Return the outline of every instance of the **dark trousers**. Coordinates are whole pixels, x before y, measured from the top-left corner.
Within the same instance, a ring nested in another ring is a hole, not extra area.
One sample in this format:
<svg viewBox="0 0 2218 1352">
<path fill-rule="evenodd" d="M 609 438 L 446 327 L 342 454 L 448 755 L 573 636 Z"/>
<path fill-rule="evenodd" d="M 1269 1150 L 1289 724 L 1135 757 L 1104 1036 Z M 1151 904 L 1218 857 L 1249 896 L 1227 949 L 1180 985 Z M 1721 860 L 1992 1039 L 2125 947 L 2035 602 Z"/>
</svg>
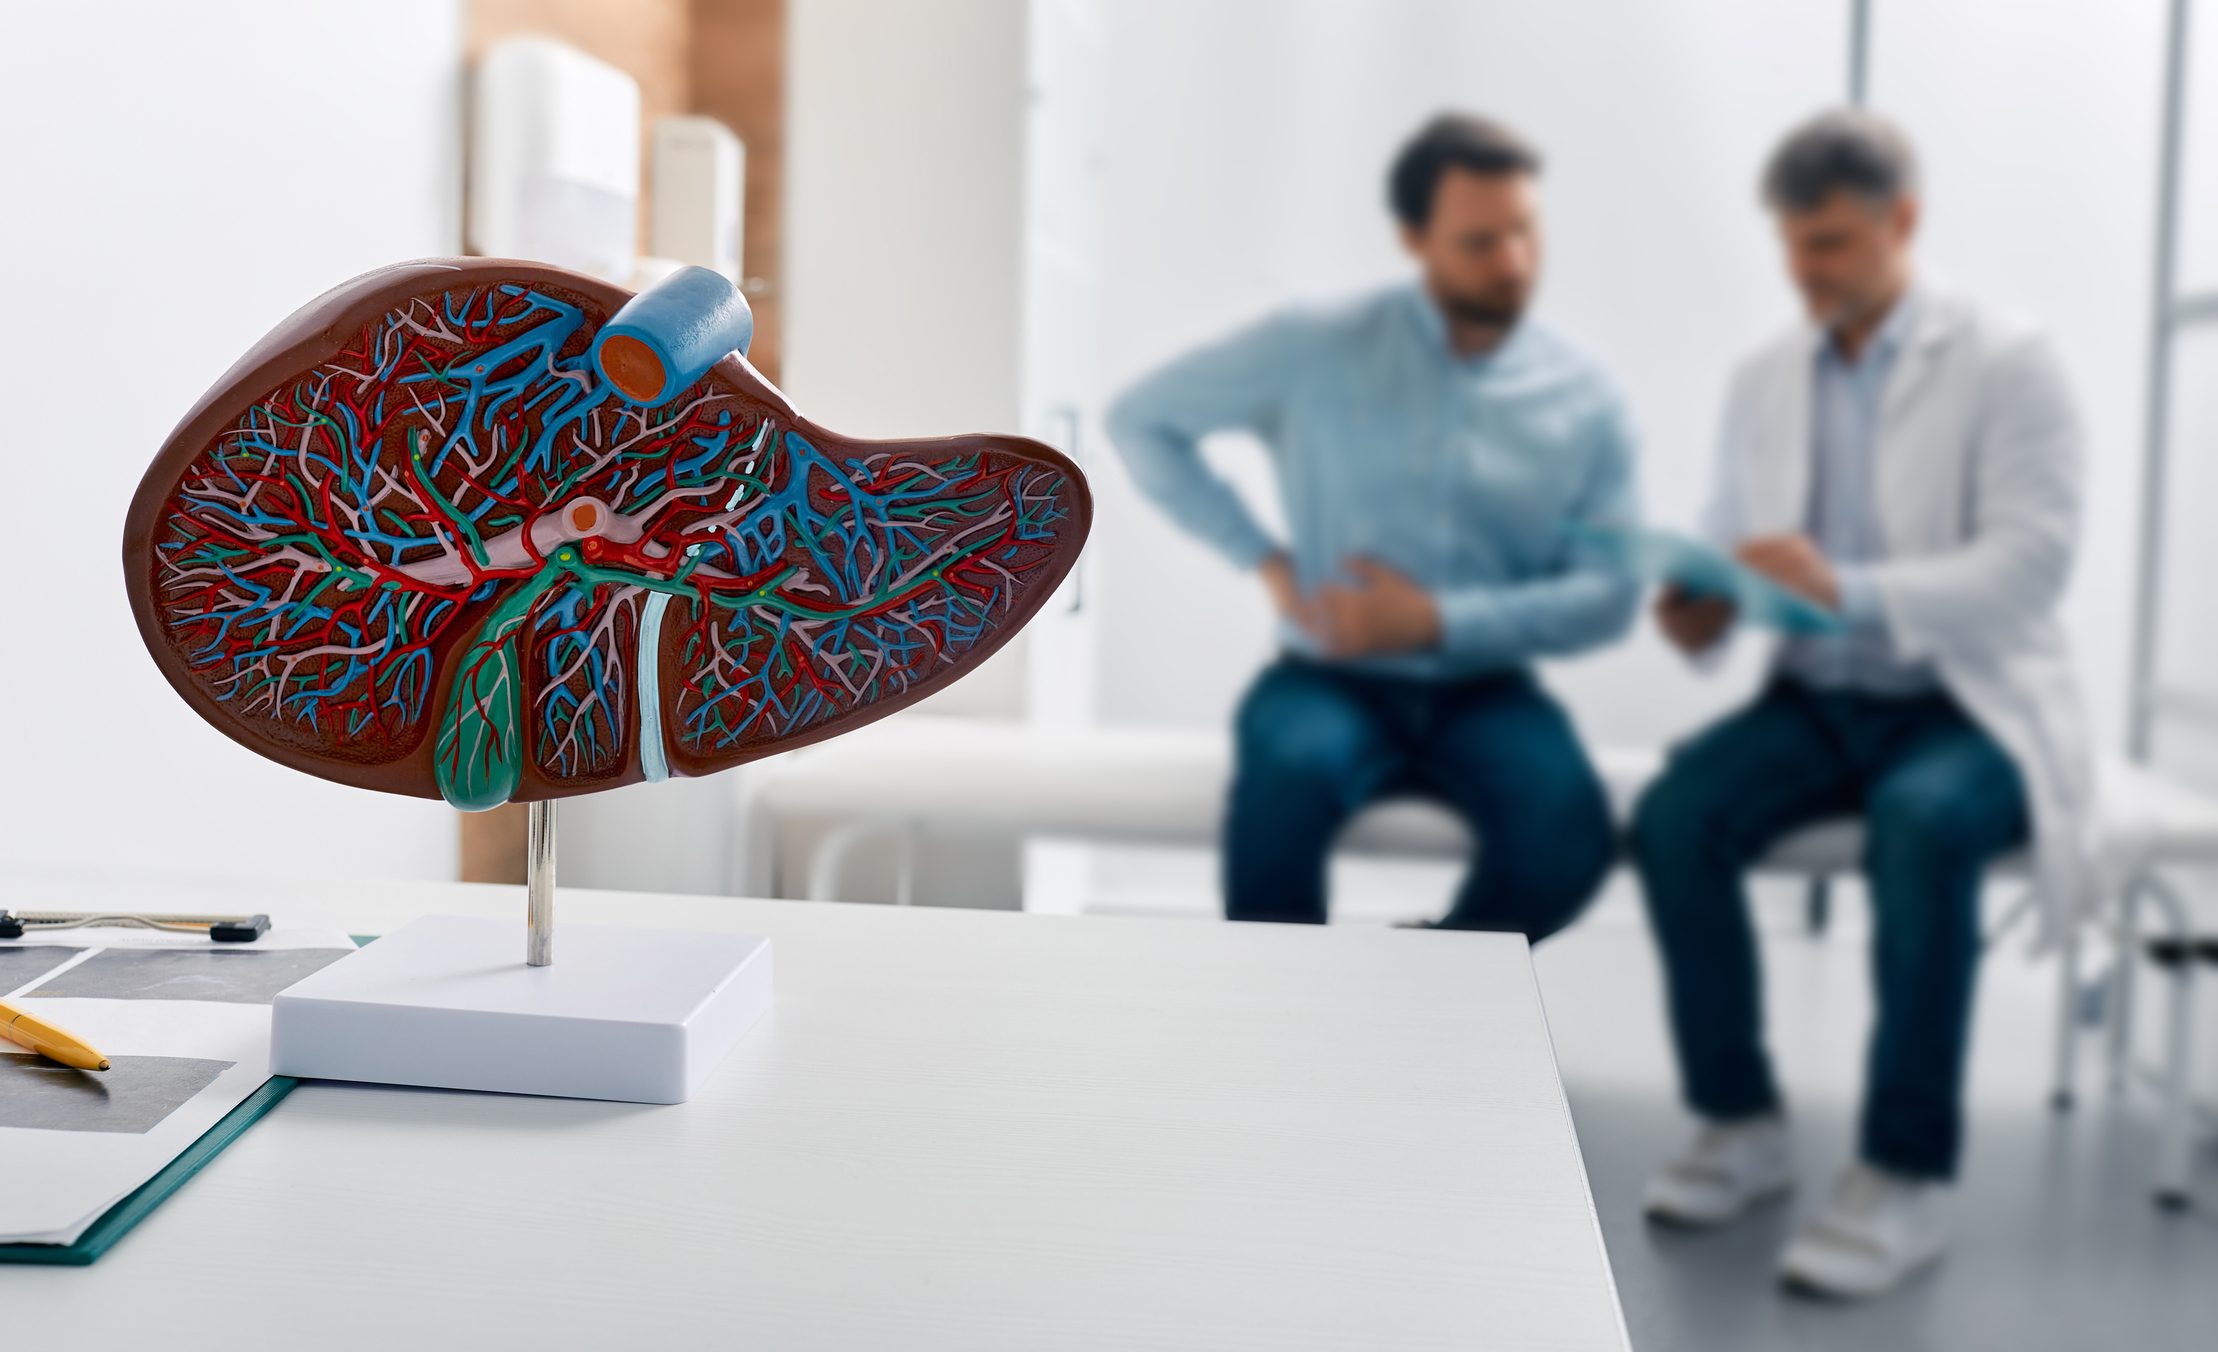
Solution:
<svg viewBox="0 0 2218 1352">
<path fill-rule="evenodd" d="M 1947 1178 L 1955 1171 L 1962 1138 L 1961 1092 L 1980 939 L 1979 891 L 1988 864 L 2028 839 L 2028 808 L 2018 771 L 2000 748 L 1945 694 L 1889 697 L 1820 691 L 1780 679 L 1751 704 L 1679 748 L 1636 810 L 1631 842 L 1665 969 L 1671 1023 L 1686 1099 L 1703 1116 L 1726 1121 L 1774 1110 L 1780 1101 L 1763 1041 L 1758 953 L 1742 882 L 1745 870 L 1781 836 L 1824 818 L 1861 814 L 1868 830 L 1864 868 L 1874 908 L 1876 1024 L 1869 1046 L 1859 1145 L 1867 1163 L 1909 1176 Z"/>
<path fill-rule="evenodd" d="M 1480 841 L 1478 857 L 1443 923 L 1452 927 L 1522 932 L 1537 941 L 1568 924 L 1592 896 L 1611 864 L 1615 838 L 1605 792 L 1566 714 L 1527 671 L 1515 671 L 1459 681 L 1432 681 L 1359 674 L 1289 657 L 1266 669 L 1243 700 L 1236 725 L 1237 761 L 1229 808 L 1225 860 L 1226 913 L 1230 919 L 1321 923 L 1327 918 L 1326 867 L 1335 834 L 1358 810 L 1377 799 L 1404 794 L 1438 798 L 1463 815 Z"/>
</svg>

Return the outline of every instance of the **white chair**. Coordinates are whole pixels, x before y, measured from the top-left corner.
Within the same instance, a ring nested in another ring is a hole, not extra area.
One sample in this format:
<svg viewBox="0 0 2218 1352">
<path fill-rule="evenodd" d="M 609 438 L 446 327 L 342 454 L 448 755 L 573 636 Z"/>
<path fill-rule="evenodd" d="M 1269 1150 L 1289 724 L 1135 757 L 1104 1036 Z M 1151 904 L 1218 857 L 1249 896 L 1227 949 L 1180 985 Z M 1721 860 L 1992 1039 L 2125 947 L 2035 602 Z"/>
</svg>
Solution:
<svg viewBox="0 0 2218 1352">
<path fill-rule="evenodd" d="M 905 714 L 844 738 L 789 754 L 740 775 L 741 823 L 733 866 L 737 893 L 768 896 L 780 872 L 775 845 L 786 828 L 801 822 L 824 828 L 806 865 L 806 897 L 829 900 L 848 896 L 851 866 L 862 848 L 893 846 L 900 861 L 897 898 L 908 900 L 908 862 L 917 837 L 938 832 L 1133 845 L 1214 847 L 1219 837 L 1232 753 L 1225 735 L 1177 730 L 1039 727 L 1004 721 Z M 2154 906 L 2165 927 L 2159 949 L 2182 957 L 2164 965 L 2169 978 L 2156 1177 L 2157 1199 L 2167 1207 L 2185 1206 L 2191 1161 L 2190 1045 L 2195 961 L 2190 915 L 2163 869 L 2218 862 L 2218 802 L 2133 765 L 2105 764 L 2100 788 L 2107 822 L 2116 822 L 2125 880 L 2110 912 L 2120 951 L 2104 1000 L 2110 1084 L 2122 1090 L 2127 1073 L 2133 977 L 2143 909 Z M 1466 858 L 1473 842 L 1458 818 L 1429 802 L 1397 799 L 1360 813 L 1336 845 L 1359 856 Z M 1830 881 L 1861 869 L 1862 823 L 1843 818 L 1789 835 L 1759 862 L 1758 871 L 1809 882 L 1812 924 L 1821 924 Z M 2052 1103 L 2062 1111 L 2073 1104 L 2082 995 L 2079 942 L 2061 949 Z M 1605 748 L 1596 757 L 1621 822 L 1660 764 L 1655 752 Z M 1998 872 L 2023 876 L 2026 861 L 2017 855 L 1998 863 Z M 1991 944 L 2023 915 L 2022 903 L 1988 935 Z"/>
</svg>

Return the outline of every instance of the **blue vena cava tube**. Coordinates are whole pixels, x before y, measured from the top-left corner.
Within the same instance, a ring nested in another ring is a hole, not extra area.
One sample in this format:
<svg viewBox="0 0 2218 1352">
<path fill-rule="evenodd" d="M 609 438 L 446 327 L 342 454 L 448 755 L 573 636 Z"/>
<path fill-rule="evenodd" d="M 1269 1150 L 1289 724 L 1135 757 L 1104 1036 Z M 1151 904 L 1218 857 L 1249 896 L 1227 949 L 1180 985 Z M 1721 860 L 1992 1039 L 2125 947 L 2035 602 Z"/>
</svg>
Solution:
<svg viewBox="0 0 2218 1352">
<path fill-rule="evenodd" d="M 715 270 L 689 265 L 634 296 L 598 331 L 592 351 L 595 366 L 615 390 L 630 403 L 653 407 L 665 403 L 696 381 L 729 352 L 745 352 L 752 336 L 752 313 L 738 286 Z"/>
</svg>

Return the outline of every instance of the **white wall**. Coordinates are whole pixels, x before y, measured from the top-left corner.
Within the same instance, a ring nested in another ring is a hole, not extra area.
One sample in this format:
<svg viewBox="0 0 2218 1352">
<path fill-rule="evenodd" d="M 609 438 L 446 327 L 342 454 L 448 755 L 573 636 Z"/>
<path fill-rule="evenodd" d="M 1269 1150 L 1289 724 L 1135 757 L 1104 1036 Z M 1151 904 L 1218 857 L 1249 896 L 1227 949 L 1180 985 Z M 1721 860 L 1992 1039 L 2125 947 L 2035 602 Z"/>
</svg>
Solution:
<svg viewBox="0 0 2218 1352">
<path fill-rule="evenodd" d="M 1503 0 L 1342 5 L 1329 0 L 1128 0 L 1105 8 L 1110 150 L 1106 186 L 1104 372 L 1112 386 L 1193 343 L 1296 296 L 1332 294 L 1404 274 L 1381 198 L 1383 168 L 1401 137 L 1442 106 L 1488 111 L 1527 131 L 1547 153 L 1548 262 L 1538 316 L 1598 356 L 1624 387 L 1643 433 L 1645 497 L 1657 522 L 1689 524 L 1707 482 L 1715 415 L 1730 362 L 1795 315 L 1754 185 L 1764 152 L 1791 122 L 1846 95 L 1848 0 Z M 1879 0 L 1872 37 L 1873 103 L 1904 120 L 1932 169 L 1929 269 L 1992 300 L 2043 317 L 2062 339 L 2096 442 L 2086 561 L 2069 607 L 2108 744 L 2120 738 L 2130 601 L 2162 1 Z M 1115 472 L 1099 475 L 1104 715 L 1113 721 L 1219 725 L 1268 645 L 1263 608 L 1252 587 L 1172 529 Z M 1694 678 L 1645 631 L 1624 647 L 1552 670 L 1592 739 L 1657 743 L 1680 733 L 1747 687 L 1752 650 L 1728 679 Z M 1263 498 L 1268 480 L 1257 453 L 1226 453 Z"/>
<path fill-rule="evenodd" d="M 452 877 L 456 817 L 443 804 L 360 792 L 297 774 L 242 749 L 194 716 L 159 675 L 134 629 L 117 563 L 123 514 L 143 472 L 175 421 L 244 349 L 300 304 L 346 277 L 380 264 L 459 248 L 460 0 L 408 0 L 369 7 L 238 0 L 183 5 L 136 0 L 126 4 L 9 6 L 0 43 L 0 126 L 8 129 L 0 172 L 0 252 L 9 274 L 0 359 L 9 407 L 5 448 L 11 510 L 0 540 L 0 574 L 10 581 L 0 612 L 0 716 L 7 773 L 0 777 L 0 859 L 294 873 Z"/>
<path fill-rule="evenodd" d="M 804 413 L 849 436 L 900 437 L 1007 428 L 1017 416 L 1019 241 L 1025 27 L 1023 0 L 939 0 L 929 5 L 888 4 L 881 0 L 793 0 L 790 5 L 784 289 L 788 304 L 782 382 Z"/>
<path fill-rule="evenodd" d="M 1872 102 L 1901 118 L 1919 146 L 1928 180 L 1923 258 L 1944 280 L 1995 305 L 2034 317 L 2057 341 L 2088 426 L 2089 471 L 2078 573 L 2064 610 L 2104 749 L 2124 747 L 2135 595 L 2166 0 L 1922 0 L 1874 5 Z M 1978 52 L 1978 79 L 1965 79 L 1966 52 Z"/>
<path fill-rule="evenodd" d="M 2183 180 L 2177 281 L 2182 291 L 2209 294 L 2218 293 L 2218 12 L 2207 2 L 2192 6 L 2187 47 L 2187 94 L 2184 111 Z"/>
</svg>

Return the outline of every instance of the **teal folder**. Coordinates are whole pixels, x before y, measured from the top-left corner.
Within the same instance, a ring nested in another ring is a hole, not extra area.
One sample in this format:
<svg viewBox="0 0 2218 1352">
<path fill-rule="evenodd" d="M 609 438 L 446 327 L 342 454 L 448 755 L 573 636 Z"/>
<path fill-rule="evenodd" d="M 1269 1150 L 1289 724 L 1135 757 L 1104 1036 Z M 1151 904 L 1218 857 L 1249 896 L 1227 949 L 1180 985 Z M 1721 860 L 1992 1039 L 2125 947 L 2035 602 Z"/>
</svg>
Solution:
<svg viewBox="0 0 2218 1352">
<path fill-rule="evenodd" d="M 1791 634 L 1825 634 L 1844 627 L 1839 615 L 1783 587 L 1706 542 L 1669 532 L 1617 527 L 1575 527 L 1577 540 L 1626 572 L 1652 581 L 1673 583 L 1694 596 L 1726 598 L 1735 604 L 1742 620 Z"/>
<path fill-rule="evenodd" d="M 72 1244 L 0 1244 L 0 1263 L 83 1266 L 93 1263 L 294 1088 L 299 1079 L 274 1075 L 159 1171 L 155 1176 L 111 1207 Z M 358 945 L 367 945 L 374 936 L 352 936 Z"/>
<path fill-rule="evenodd" d="M 0 1263 L 84 1266 L 94 1262 L 300 1082 L 290 1077 L 272 1077 L 172 1160 L 150 1180 L 112 1206 L 72 1244 L 0 1244 Z"/>
</svg>

